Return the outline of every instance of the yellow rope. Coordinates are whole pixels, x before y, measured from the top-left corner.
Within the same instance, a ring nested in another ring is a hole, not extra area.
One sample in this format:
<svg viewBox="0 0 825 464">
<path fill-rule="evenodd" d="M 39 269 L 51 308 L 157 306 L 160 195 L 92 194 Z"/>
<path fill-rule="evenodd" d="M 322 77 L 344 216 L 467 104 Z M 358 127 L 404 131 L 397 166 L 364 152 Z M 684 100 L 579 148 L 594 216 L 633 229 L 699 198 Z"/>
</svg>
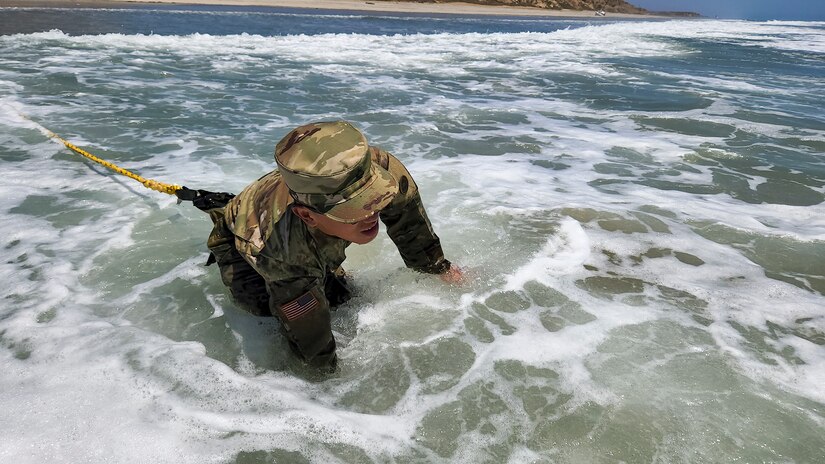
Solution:
<svg viewBox="0 0 825 464">
<path fill-rule="evenodd" d="M 168 184 L 150 179 L 146 179 L 114 164 L 101 159 L 67 141 L 56 134 L 46 129 L 48 135 L 64 144 L 67 148 L 101 165 L 106 167 L 115 172 L 133 179 L 139 182 L 148 188 L 159 192 L 174 195 L 176 191 L 180 190 L 182 187 L 176 184 Z"/>
<path fill-rule="evenodd" d="M 115 172 L 133 179 L 139 182 L 148 188 L 159 192 L 171 195 L 176 195 L 176 192 L 183 190 L 188 191 L 186 188 L 176 184 L 168 184 L 150 179 L 146 179 L 114 164 L 101 159 L 67 141 L 56 134 L 9 105 L 2 105 L 8 107 L 15 111 L 20 117 L 33 123 L 46 135 L 59 141 L 69 149 Z"/>
</svg>

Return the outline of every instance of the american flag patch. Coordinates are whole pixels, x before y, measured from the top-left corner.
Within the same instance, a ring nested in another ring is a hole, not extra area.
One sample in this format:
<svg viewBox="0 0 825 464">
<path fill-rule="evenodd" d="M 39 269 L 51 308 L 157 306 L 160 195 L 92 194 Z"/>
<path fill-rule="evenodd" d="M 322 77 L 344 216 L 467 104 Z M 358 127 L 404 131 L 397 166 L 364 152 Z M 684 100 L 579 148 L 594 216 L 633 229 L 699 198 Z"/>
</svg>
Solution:
<svg viewBox="0 0 825 464">
<path fill-rule="evenodd" d="M 306 314 L 319 307 L 319 302 L 312 292 L 310 291 L 301 296 L 296 299 L 281 306 L 281 310 L 285 318 L 290 321 L 294 320 Z"/>
</svg>

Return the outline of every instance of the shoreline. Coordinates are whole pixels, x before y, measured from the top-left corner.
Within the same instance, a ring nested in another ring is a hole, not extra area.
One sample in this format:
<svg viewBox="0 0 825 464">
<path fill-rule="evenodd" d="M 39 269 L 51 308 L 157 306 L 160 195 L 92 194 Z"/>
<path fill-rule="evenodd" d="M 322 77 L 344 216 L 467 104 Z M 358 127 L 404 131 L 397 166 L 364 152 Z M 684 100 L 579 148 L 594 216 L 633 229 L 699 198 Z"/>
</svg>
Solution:
<svg viewBox="0 0 825 464">
<path fill-rule="evenodd" d="M 124 0 L 6 0 L 1 7 L 60 8 L 105 8 L 144 7 L 156 5 L 171 6 L 233 6 L 286 8 L 308 10 L 351 11 L 385 13 L 406 13 L 452 15 L 513 16 L 559 18 L 598 19 L 671 19 L 674 17 L 652 14 L 609 13 L 605 16 L 596 16 L 594 11 L 586 10 L 551 10 L 536 8 L 499 5 L 483 5 L 459 2 L 441 3 L 424 3 L 397 1 L 371 0 L 158 0 L 145 1 Z"/>
</svg>

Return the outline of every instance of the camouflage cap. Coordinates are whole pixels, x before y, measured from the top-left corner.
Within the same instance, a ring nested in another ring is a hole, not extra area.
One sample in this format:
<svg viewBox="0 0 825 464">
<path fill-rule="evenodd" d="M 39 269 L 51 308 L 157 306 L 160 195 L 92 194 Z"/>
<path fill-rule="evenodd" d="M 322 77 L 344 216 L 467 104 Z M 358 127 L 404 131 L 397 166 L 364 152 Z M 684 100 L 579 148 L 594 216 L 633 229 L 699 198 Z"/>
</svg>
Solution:
<svg viewBox="0 0 825 464">
<path fill-rule="evenodd" d="M 397 182 L 388 171 L 373 163 L 366 137 L 347 121 L 309 123 L 290 131 L 275 147 L 275 159 L 282 177 L 296 202 L 309 206 L 335 220 L 348 223 L 358 222 L 383 209 L 398 192 Z"/>
</svg>

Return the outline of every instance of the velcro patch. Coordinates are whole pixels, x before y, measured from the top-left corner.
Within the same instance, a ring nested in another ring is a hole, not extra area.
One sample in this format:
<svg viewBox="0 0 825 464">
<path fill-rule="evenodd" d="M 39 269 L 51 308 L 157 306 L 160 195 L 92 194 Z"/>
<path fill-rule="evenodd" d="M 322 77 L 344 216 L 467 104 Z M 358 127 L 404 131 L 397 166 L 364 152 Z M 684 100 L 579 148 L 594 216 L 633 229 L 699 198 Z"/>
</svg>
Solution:
<svg viewBox="0 0 825 464">
<path fill-rule="evenodd" d="M 319 307 L 320 303 L 313 293 L 310 291 L 294 300 L 284 304 L 281 306 L 281 310 L 285 318 L 290 321 L 297 319 L 305 315 Z"/>
</svg>

